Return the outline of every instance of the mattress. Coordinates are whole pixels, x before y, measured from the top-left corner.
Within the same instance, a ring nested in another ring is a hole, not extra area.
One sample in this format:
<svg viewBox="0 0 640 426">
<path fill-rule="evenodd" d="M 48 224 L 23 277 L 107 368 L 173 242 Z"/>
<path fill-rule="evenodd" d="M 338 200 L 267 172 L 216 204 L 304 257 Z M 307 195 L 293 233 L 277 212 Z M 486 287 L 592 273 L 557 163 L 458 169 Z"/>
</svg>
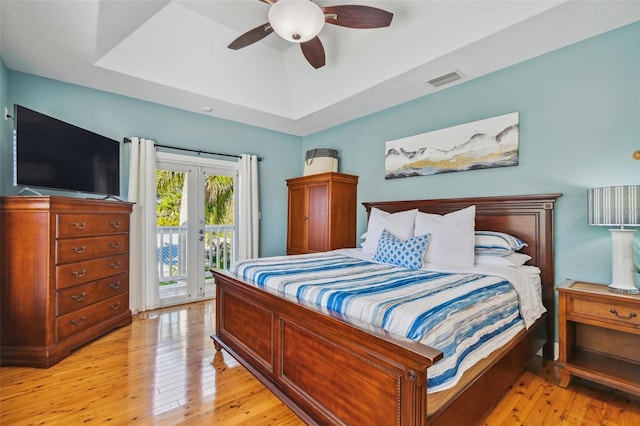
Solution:
<svg viewBox="0 0 640 426">
<path fill-rule="evenodd" d="M 536 284 L 536 267 L 514 268 L 486 266 L 461 270 L 437 270 L 433 269 L 411 270 L 376 262 L 354 249 L 292 256 L 280 256 L 240 261 L 232 266 L 231 272 L 259 287 L 291 299 L 377 326 L 395 335 L 433 347 L 443 352 L 444 358 L 428 369 L 428 392 L 437 392 L 455 386 L 464 372 L 476 363 L 507 343 L 522 330 L 528 327 L 545 311 Z"/>
</svg>

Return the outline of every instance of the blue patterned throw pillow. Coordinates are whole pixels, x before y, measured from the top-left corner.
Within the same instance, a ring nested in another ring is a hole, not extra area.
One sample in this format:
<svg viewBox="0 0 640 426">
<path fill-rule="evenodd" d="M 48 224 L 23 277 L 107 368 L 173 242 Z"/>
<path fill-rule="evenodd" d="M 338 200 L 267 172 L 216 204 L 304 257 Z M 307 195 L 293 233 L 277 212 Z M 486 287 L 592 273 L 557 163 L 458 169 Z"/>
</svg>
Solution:
<svg viewBox="0 0 640 426">
<path fill-rule="evenodd" d="M 384 229 L 380 237 L 376 251 L 374 255 L 374 260 L 376 261 L 395 265 L 410 269 L 421 269 L 423 262 L 423 258 L 429 238 L 429 234 L 420 235 L 406 240 L 401 240 L 395 236 L 386 229 Z"/>
</svg>

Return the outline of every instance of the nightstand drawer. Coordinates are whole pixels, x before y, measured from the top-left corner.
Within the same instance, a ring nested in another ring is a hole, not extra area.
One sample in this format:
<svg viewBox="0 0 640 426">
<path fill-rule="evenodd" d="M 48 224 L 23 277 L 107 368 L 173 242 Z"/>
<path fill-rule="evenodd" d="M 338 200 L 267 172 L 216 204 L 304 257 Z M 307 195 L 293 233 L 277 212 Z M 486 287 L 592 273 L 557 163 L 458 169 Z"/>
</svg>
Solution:
<svg viewBox="0 0 640 426">
<path fill-rule="evenodd" d="M 570 317 L 575 315 L 592 318 L 597 321 L 603 321 L 626 327 L 640 328 L 640 311 L 637 304 L 627 304 L 622 301 L 610 301 L 599 299 L 595 299 L 580 297 L 576 297 L 570 294 L 567 316 Z"/>
</svg>

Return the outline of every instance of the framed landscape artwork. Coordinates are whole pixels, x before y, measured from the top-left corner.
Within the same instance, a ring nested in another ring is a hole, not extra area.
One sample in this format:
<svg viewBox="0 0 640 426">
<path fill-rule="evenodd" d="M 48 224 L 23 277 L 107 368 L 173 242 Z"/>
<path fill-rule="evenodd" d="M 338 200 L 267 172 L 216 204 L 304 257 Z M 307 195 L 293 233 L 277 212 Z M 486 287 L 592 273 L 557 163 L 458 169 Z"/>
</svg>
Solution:
<svg viewBox="0 0 640 426">
<path fill-rule="evenodd" d="M 518 166 L 519 126 L 519 113 L 515 112 L 499 116 L 391 141 L 385 143 L 385 179 L 391 179 L 479 169 Z"/>
</svg>

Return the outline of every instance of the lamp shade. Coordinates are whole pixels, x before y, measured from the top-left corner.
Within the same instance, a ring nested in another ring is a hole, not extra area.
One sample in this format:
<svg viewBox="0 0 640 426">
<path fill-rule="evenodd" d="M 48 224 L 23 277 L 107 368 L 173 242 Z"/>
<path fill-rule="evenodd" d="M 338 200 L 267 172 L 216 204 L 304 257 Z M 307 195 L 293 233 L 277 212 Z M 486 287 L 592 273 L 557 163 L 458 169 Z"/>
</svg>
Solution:
<svg viewBox="0 0 640 426">
<path fill-rule="evenodd" d="M 271 5 L 268 14 L 268 19 L 271 26 L 278 35 L 291 42 L 300 43 L 306 42 L 312 39 L 318 35 L 324 26 L 325 22 L 325 18 L 324 13 L 320 7 L 314 3 L 308 0 L 280 0 Z"/>
<path fill-rule="evenodd" d="M 626 186 L 614 186 L 589 189 L 587 192 L 587 223 L 591 225 L 614 226 L 640 226 L 640 185 L 628 185 Z"/>
</svg>

